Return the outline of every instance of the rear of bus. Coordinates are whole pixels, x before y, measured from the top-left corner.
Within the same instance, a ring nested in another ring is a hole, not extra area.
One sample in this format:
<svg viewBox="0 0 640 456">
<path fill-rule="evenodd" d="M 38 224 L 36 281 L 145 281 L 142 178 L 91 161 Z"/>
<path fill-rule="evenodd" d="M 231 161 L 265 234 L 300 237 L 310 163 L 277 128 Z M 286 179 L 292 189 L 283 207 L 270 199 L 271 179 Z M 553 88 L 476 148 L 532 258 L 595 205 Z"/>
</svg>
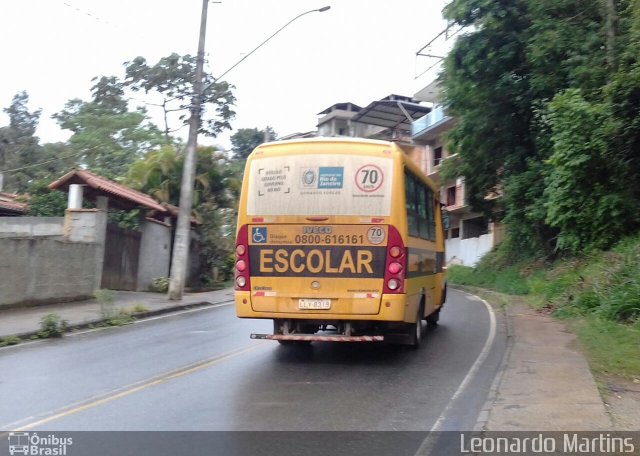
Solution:
<svg viewBox="0 0 640 456">
<path fill-rule="evenodd" d="M 408 324 L 416 321 L 416 303 L 407 303 L 405 285 L 407 262 L 406 216 L 403 185 L 403 153 L 395 144 L 381 141 L 349 139 L 315 139 L 269 143 L 259 146 L 249 157 L 246 165 L 239 210 L 236 249 L 235 284 L 235 301 L 238 318 L 274 319 L 274 334 L 253 334 L 252 338 L 275 339 L 281 341 L 382 341 L 396 333 L 404 334 Z"/>
</svg>

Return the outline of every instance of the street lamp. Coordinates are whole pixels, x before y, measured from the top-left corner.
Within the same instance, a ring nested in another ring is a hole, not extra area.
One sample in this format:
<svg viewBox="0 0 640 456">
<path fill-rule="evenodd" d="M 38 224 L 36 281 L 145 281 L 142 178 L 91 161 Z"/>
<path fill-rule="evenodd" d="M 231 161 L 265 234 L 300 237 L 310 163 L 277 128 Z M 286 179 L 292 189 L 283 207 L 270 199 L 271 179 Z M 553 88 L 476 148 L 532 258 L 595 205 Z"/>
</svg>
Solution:
<svg viewBox="0 0 640 456">
<path fill-rule="evenodd" d="M 300 14 L 292 19 L 280 28 L 257 46 L 247 54 L 241 59 L 226 70 L 216 78 L 216 81 L 220 80 L 220 79 L 232 70 L 238 65 L 269 41 L 273 38 L 284 29 L 292 23 L 303 16 L 315 12 L 324 12 L 330 9 L 330 6 L 324 6 L 324 7 L 317 9 L 310 10 Z"/>
<path fill-rule="evenodd" d="M 187 273 L 187 268 L 190 239 L 191 217 L 191 211 L 193 199 L 193 189 L 196 167 L 196 157 L 197 135 L 200 124 L 200 114 L 204 90 L 203 77 L 204 55 L 204 44 L 206 32 L 206 24 L 208 0 L 203 0 L 195 78 L 194 83 L 194 93 L 190 109 L 188 141 L 186 146 L 180 195 L 179 210 L 173 249 L 168 296 L 170 300 L 178 300 L 182 299 Z M 215 81 L 219 80 L 293 22 L 309 13 L 329 11 L 330 5 L 320 8 L 307 11 L 296 16 L 262 42 L 218 77 Z"/>
</svg>

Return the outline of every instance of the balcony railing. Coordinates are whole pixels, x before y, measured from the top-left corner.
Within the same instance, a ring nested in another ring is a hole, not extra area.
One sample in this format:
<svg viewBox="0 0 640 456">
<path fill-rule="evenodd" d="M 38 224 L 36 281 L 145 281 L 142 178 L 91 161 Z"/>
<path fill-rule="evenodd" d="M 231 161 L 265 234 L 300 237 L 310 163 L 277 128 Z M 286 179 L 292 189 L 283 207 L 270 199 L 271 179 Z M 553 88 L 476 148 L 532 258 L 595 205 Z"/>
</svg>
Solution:
<svg viewBox="0 0 640 456">
<path fill-rule="evenodd" d="M 423 133 L 430 128 L 435 125 L 449 118 L 446 115 L 442 106 L 437 106 L 428 114 L 418 119 L 412 123 L 411 133 L 413 138 Z"/>
</svg>

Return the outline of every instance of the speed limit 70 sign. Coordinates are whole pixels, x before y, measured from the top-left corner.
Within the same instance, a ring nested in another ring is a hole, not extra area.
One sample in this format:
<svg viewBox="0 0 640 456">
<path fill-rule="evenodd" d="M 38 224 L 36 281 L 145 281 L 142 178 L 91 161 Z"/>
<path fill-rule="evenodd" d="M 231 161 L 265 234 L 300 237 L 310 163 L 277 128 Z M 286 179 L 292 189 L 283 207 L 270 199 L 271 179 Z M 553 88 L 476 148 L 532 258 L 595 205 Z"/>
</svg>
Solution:
<svg viewBox="0 0 640 456">
<path fill-rule="evenodd" d="M 356 185 L 361 191 L 369 193 L 374 192 L 379 189 L 380 189 L 384 181 L 384 172 L 379 166 L 372 164 L 361 166 L 356 173 L 355 180 Z"/>
</svg>

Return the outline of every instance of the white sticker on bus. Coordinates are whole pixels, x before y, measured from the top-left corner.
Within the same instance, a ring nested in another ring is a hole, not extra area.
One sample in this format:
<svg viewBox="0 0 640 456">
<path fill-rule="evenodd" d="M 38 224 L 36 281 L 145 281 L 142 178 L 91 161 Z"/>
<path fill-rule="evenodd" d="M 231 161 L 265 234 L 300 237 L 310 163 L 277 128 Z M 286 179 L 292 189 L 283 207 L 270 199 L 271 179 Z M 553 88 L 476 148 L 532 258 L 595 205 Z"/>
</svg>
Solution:
<svg viewBox="0 0 640 456">
<path fill-rule="evenodd" d="M 391 198 L 393 162 L 391 158 L 334 154 L 308 154 L 258 158 L 251 162 L 247 201 L 247 215 L 349 215 L 390 216 Z"/>
</svg>

